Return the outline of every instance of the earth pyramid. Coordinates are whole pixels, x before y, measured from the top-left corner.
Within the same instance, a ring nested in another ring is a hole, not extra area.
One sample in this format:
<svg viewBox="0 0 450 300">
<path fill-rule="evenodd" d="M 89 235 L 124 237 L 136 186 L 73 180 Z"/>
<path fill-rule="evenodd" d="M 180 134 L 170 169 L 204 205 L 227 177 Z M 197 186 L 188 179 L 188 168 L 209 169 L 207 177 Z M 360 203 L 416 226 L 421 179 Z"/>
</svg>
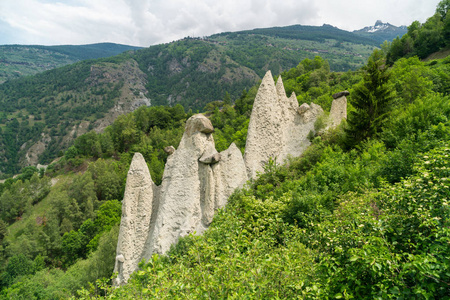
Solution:
<svg viewBox="0 0 450 300">
<path fill-rule="evenodd" d="M 264 165 L 272 159 L 281 164 L 288 156 L 300 156 L 310 144 L 308 137 L 309 133 L 314 131 L 314 122 L 324 113 L 321 107 L 313 103 L 299 106 L 295 94 L 287 98 L 281 77 L 278 78 L 276 85 L 269 70 L 262 81 L 255 99 L 249 125 L 244 157 L 233 142 L 227 150 L 220 153 L 216 150 L 212 133 L 214 129 L 209 119 L 200 114 L 195 115 L 187 120 L 183 136 L 177 149 L 173 147 L 166 147 L 169 154 L 160 186 L 156 186 L 152 180 L 146 163 L 140 152 L 134 155 L 128 174 L 122 208 L 122 214 L 114 272 L 119 273 L 114 284 L 119 285 L 126 283 L 132 273 L 138 269 L 138 263 L 142 260 L 149 260 L 154 253 L 163 254 L 181 237 L 193 233 L 200 234 L 208 228 L 217 209 L 224 207 L 234 190 L 242 187 L 248 179 L 255 178 L 259 173 L 264 171 Z M 346 116 L 347 101 L 345 97 L 349 92 L 344 92 L 333 101 L 328 123 L 328 128 L 336 127 Z"/>
</svg>

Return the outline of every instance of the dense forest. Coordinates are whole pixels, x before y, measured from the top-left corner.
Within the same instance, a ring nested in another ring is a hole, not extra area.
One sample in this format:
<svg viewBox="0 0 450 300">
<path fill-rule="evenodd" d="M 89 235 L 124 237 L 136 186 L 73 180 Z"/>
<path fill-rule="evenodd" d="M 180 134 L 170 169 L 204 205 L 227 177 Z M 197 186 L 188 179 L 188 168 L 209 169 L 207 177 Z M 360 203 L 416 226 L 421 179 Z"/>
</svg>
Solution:
<svg viewBox="0 0 450 300">
<path fill-rule="evenodd" d="M 0 45 L 0 84 L 6 81 L 21 77 L 32 75 L 48 70 L 74 63 L 78 61 L 89 59 L 94 59 L 114 56 L 126 51 L 140 49 L 140 47 L 136 47 L 111 43 L 97 43 L 99 44 L 77 45 L 45 46 L 35 45 Z"/>
<path fill-rule="evenodd" d="M 318 134 L 309 136 L 313 144 L 302 156 L 283 163 L 272 161 L 267 165 L 264 173 L 233 194 L 225 208 L 218 211 L 210 228 L 201 236 L 190 235 L 182 239 L 165 255 L 156 255 L 148 262 L 144 262 L 126 286 L 112 289 L 109 281 L 112 276 L 126 175 L 133 154 L 138 151 L 144 155 L 154 181 L 159 185 L 167 156 L 163 149 L 166 145 L 178 146 L 187 118 L 193 114 L 181 105 L 142 107 L 131 113 L 121 116 L 101 133 L 91 131 L 79 137 L 45 172 L 32 167 L 24 168 L 21 174 L 0 184 L 0 281 L 2 297 L 18 299 L 101 298 L 115 299 L 140 298 L 258 298 L 330 298 L 345 299 L 429 298 L 448 299 L 450 292 L 449 172 L 450 104 L 450 57 L 424 61 L 409 53 L 394 59 L 389 55 L 395 45 L 394 41 L 381 50 L 375 50 L 363 68 L 354 71 L 332 72 L 328 61 L 320 57 L 308 58 L 281 74 L 287 93 L 295 92 L 300 103 L 316 103 L 329 110 L 334 92 L 349 90 L 348 122 L 331 131 L 323 132 L 321 119 L 315 124 Z M 202 109 L 213 123 L 216 147 L 220 152 L 234 142 L 243 151 L 251 111 L 258 84 L 235 96 L 225 92 L 223 100 L 210 102 Z M 447 9 L 442 17 L 441 7 L 448 7 L 448 1 L 441 1 L 434 16 L 419 28 L 437 17 L 447 20 Z M 440 25 L 443 42 L 435 51 L 448 49 L 448 38 Z"/>
</svg>

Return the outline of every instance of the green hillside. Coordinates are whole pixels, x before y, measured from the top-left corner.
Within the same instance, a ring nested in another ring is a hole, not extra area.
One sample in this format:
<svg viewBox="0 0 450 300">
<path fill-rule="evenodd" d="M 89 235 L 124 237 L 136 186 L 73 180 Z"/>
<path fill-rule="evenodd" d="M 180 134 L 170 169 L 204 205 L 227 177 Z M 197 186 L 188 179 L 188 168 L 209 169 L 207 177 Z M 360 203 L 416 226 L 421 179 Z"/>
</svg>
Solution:
<svg viewBox="0 0 450 300">
<path fill-rule="evenodd" d="M 180 104 L 187 110 L 202 110 L 208 102 L 224 99 L 227 93 L 234 99 L 238 98 L 243 90 L 251 87 L 270 69 L 275 75 L 296 66 L 298 62 L 306 58 L 312 59 L 318 55 L 328 60 L 331 70 L 354 70 L 362 66 L 374 48 L 374 43 L 348 32 L 329 26 L 314 27 L 310 26 L 292 26 L 221 34 L 202 39 L 188 38 L 167 44 L 158 45 L 108 58 L 84 61 L 31 76 L 8 81 L 0 85 L 0 171 L 0 177 L 7 177 L 16 173 L 24 166 L 49 163 L 65 150 L 75 137 L 92 129 L 99 131 L 111 123 L 118 115 L 132 111 L 140 105 L 172 105 Z M 81 58 L 102 54 L 106 55 L 107 51 L 122 51 L 124 46 L 105 44 L 96 45 L 43 47 L 38 51 L 58 51 L 59 55 Z M 32 51 L 23 46 L 22 51 Z"/>
<path fill-rule="evenodd" d="M 388 70 L 379 51 L 373 54 L 374 69 L 386 72 L 389 81 L 378 83 L 390 92 L 389 112 L 372 132 L 359 142 L 350 134 L 351 122 L 331 132 L 313 137 L 313 144 L 303 156 L 281 166 L 272 163 L 266 166 L 266 173 L 232 196 L 226 209 L 219 212 L 209 230 L 202 236 L 189 236 L 183 239 L 165 256 L 156 256 L 139 271 L 127 286 L 113 290 L 107 283 L 113 267 L 120 210 L 126 172 L 134 152 L 140 151 L 146 159 L 155 182 L 160 182 L 166 157 L 163 146 L 178 144 L 187 117 L 182 107 L 143 107 L 132 113 L 120 117 L 101 134 L 91 132 L 76 139 L 60 161 L 51 166 L 42 178 L 29 169 L 20 177 L 0 185 L 0 215 L 2 219 L 3 266 L 1 278 L 4 297 L 34 299 L 65 298 L 70 296 L 122 298 L 274 298 L 327 298 L 384 298 L 392 296 L 445 298 L 448 293 L 448 222 L 449 218 L 447 177 L 450 106 L 448 86 L 449 58 L 425 64 L 416 58 L 400 59 Z M 288 94 L 295 89 L 300 102 L 314 100 L 328 110 L 333 92 L 345 89 L 350 91 L 350 120 L 355 120 L 358 91 L 374 80 L 369 64 L 361 71 L 341 73 L 331 72 L 325 60 L 304 60 L 296 67 L 282 74 Z M 210 103 L 207 108 L 216 131 L 214 135 L 217 149 L 222 150 L 234 141 L 240 148 L 244 147 L 248 120 L 257 86 L 254 86 L 235 100 L 234 106 L 219 102 Z M 92 287 L 88 284 L 105 277 Z"/>
<path fill-rule="evenodd" d="M 126 51 L 140 49 L 140 47 L 136 47 L 110 43 L 97 43 L 99 44 L 79 45 L 45 46 L 33 45 L 0 45 L 0 83 L 13 79 L 38 73 L 66 65 L 74 63 L 81 60 L 92 59 L 114 56 Z"/>
<path fill-rule="evenodd" d="M 447 1 L 441 1 L 438 5 L 435 14 L 429 18 L 423 24 L 418 21 L 413 22 L 408 28 L 407 33 L 400 38 L 398 37 L 392 41 L 387 54 L 387 61 L 391 64 L 398 59 L 402 57 L 408 57 L 417 56 L 422 59 L 424 59 L 436 52 L 441 50 L 450 48 L 450 16 L 448 12 L 450 5 Z"/>
<path fill-rule="evenodd" d="M 190 235 L 183 238 L 165 255 L 155 255 L 134 274 L 126 286 L 114 288 L 111 283 L 126 176 L 133 154 L 140 151 L 145 158 L 154 181 L 160 183 L 167 155 L 162 147 L 179 144 L 186 120 L 193 114 L 181 105 L 140 107 L 132 112 L 120 115 L 102 131 L 91 130 L 79 136 L 69 132 L 74 139 L 46 171 L 31 167 L 24 168 L 19 176 L 0 182 L 0 297 L 6 299 L 222 299 L 450 299 L 450 210 L 449 205 L 450 75 L 450 57 L 424 61 L 408 54 L 386 63 L 395 43 L 382 50 L 374 50 L 362 68 L 343 72 L 333 71 L 329 62 L 321 57 L 306 58 L 281 73 L 287 95 L 295 91 L 299 103 L 319 103 L 327 112 L 331 105 L 333 93 L 348 89 L 348 121 L 332 131 L 323 132 L 321 119 L 315 124 L 317 135 L 309 135 L 313 145 L 301 156 L 284 162 L 269 161 L 264 173 L 231 196 L 226 207 L 217 213 L 209 229 L 201 236 Z M 77 118 L 89 123 L 85 118 L 95 118 L 95 112 L 112 104 L 105 95 L 126 91 L 136 96 L 151 83 L 151 75 L 161 70 L 181 74 L 187 70 L 213 70 L 227 64 L 231 75 L 231 52 L 222 62 L 217 56 L 223 41 L 188 40 L 155 47 L 109 59 L 83 62 L 22 80 L 23 91 L 13 88 L 13 81 L 0 86 L 3 97 L 14 95 L 18 101 L 6 101 L 10 110 L 2 127 L 2 141 L 7 145 L 26 132 L 30 139 L 45 131 L 45 125 L 35 125 L 48 118 L 69 118 L 71 109 L 89 108 L 88 117 L 82 111 Z M 235 95 L 226 91 L 220 101 L 209 101 L 203 110 L 213 124 L 216 149 L 223 150 L 233 142 L 242 150 L 245 146 L 250 113 L 258 86 L 256 82 Z M 53 92 L 32 106 L 34 94 Z M 29 116 L 41 108 L 42 120 Z M 9 153 L 24 151 L 25 147 L 16 146 Z M 436 31 L 448 42 L 440 25 Z M 43 110 L 46 103 L 51 105 L 53 113 Z M 48 79 L 51 85 L 33 84 Z M 201 61 L 181 59 L 192 55 Z M 84 96 L 71 95 L 80 90 Z M 258 58 L 249 63 L 259 65 Z M 131 83 L 126 74 L 133 74 Z"/>
<path fill-rule="evenodd" d="M 81 297 L 134 298 L 285 298 L 341 298 L 432 297 L 444 298 L 448 293 L 448 222 L 449 218 L 447 177 L 450 106 L 449 91 L 441 90 L 442 79 L 439 74 L 449 74 L 449 58 L 425 64 L 416 58 L 398 60 L 388 71 L 389 81 L 383 84 L 392 94 L 389 113 L 374 134 L 356 145 L 345 124 L 334 131 L 313 137 L 313 145 L 302 157 L 290 160 L 287 165 L 268 164 L 266 173 L 232 196 L 225 210 L 219 212 L 209 230 L 202 236 L 189 236 L 183 239 L 165 256 L 156 256 L 124 287 L 113 290 L 107 283 L 113 267 L 121 202 L 114 200 L 122 198 L 127 168 L 135 151 L 143 153 L 156 183 L 161 177 L 166 156 L 162 148 L 167 145 L 178 145 L 187 117 L 181 107 L 144 107 L 120 117 L 102 134 L 90 133 L 79 137 L 59 162 L 51 166 L 42 179 L 31 170 L 15 180 L 10 179 L 1 185 L 0 208 L 3 229 L 2 284 L 4 297 L 34 299 L 65 298 L 75 294 Z M 323 74 L 321 105 L 329 108 L 333 91 L 349 89 L 350 108 L 356 104 L 355 96 L 363 84 L 372 80 L 367 66 L 362 72 L 335 73 L 328 70 L 326 61 L 318 59 L 306 60 L 282 75 L 286 84 L 298 80 L 301 84 L 291 84 L 302 102 L 317 91 L 315 76 Z M 218 102 L 208 105 L 211 120 L 216 130 L 214 134 L 217 149 L 221 150 L 233 141 L 241 148 L 245 145 L 246 129 L 257 85 L 236 99 L 234 106 Z M 410 76 L 412 70 L 424 79 L 418 82 Z M 417 93 L 409 94 L 412 82 Z M 105 277 L 92 287 L 88 284 Z M 374 54 L 377 63 L 384 61 Z M 57 180 L 51 189 L 48 182 Z"/>
</svg>

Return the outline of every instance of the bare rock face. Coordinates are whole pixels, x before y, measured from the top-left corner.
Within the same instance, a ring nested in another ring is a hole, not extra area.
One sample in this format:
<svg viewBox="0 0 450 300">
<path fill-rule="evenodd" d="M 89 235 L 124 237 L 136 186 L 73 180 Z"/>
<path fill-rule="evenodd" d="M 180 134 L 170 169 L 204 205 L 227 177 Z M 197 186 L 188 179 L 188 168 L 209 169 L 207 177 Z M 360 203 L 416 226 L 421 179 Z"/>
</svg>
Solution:
<svg viewBox="0 0 450 300">
<path fill-rule="evenodd" d="M 311 105 L 304 104 L 299 107 L 295 94 L 287 99 L 281 77 L 280 77 L 275 85 L 270 71 L 268 71 L 263 80 L 256 96 L 249 124 L 247 139 L 244 158 L 249 178 L 254 178 L 258 172 L 263 172 L 263 168 L 270 158 L 274 158 L 280 163 L 290 155 L 294 156 L 298 156 L 311 144 L 307 138 L 309 132 L 314 129 L 314 123 L 317 118 L 323 111 L 320 106 L 311 103 Z"/>
<path fill-rule="evenodd" d="M 198 114 L 191 117 L 190 120 L 189 124 L 186 125 L 185 132 L 188 136 L 190 136 L 196 132 L 207 133 L 212 133 L 214 130 L 210 120 L 202 115 Z"/>
<path fill-rule="evenodd" d="M 202 224 L 202 215 L 214 209 L 213 201 L 207 191 L 212 185 L 211 179 L 212 171 L 209 165 L 200 164 L 199 160 L 205 152 L 213 152 L 214 146 L 214 141 L 211 133 L 205 133 L 201 131 L 212 131 L 212 126 L 209 120 L 201 115 L 194 115 L 187 121 L 184 135 L 176 152 L 168 158 L 163 175 L 159 200 L 159 210 L 156 219 L 155 228 L 148 241 L 147 253 L 165 253 L 178 238 L 197 231 L 202 231 L 208 224 Z"/>
<path fill-rule="evenodd" d="M 224 206 L 227 199 L 236 188 L 243 186 L 247 179 L 245 167 L 242 155 L 238 148 L 233 144 L 225 151 L 219 154 L 215 148 L 212 133 L 214 129 L 210 121 L 202 115 L 194 115 L 187 121 L 185 131 L 178 148 L 168 157 L 160 188 L 153 187 L 153 182 L 144 179 L 143 171 L 137 167 L 141 165 L 143 160 L 142 155 L 137 154 L 133 160 L 127 180 L 127 184 L 123 207 L 123 212 L 117 254 L 115 272 L 119 273 L 115 285 L 125 284 L 131 273 L 137 269 L 137 263 L 143 259 L 148 260 L 153 253 L 164 254 L 180 237 L 193 233 L 200 234 L 209 226 L 216 210 Z M 149 196 L 142 199 L 144 186 Z M 142 158 L 138 165 L 136 157 Z"/>
<path fill-rule="evenodd" d="M 135 153 L 128 173 L 124 197 L 122 204 L 122 215 L 117 250 L 116 261 L 114 271 L 120 273 L 115 283 L 119 285 L 127 281 L 132 273 L 138 268 L 138 263 L 141 261 L 147 236 L 150 229 L 150 222 L 152 210 L 154 192 L 153 191 L 154 185 L 146 163 L 143 157 L 140 153 Z"/>
<path fill-rule="evenodd" d="M 219 153 L 215 153 L 213 154 L 204 154 L 200 159 L 199 157 L 199 161 L 205 164 L 213 164 L 219 162 L 221 158 L 221 154 Z"/>
<path fill-rule="evenodd" d="M 349 91 L 344 91 L 333 95 L 333 97 L 338 96 L 340 97 L 338 97 L 333 100 L 328 120 L 328 124 L 326 128 L 327 129 L 334 128 L 338 126 L 342 121 L 342 120 L 347 118 L 347 100 L 346 96 L 349 95 Z"/>
<path fill-rule="evenodd" d="M 223 197 L 227 198 L 232 191 L 226 188 L 222 188 L 222 184 L 234 186 L 242 185 L 247 179 L 243 167 L 235 169 L 242 172 L 231 180 L 240 182 L 231 183 L 229 178 L 222 179 L 223 174 L 220 170 L 229 168 L 230 159 L 227 152 L 223 155 L 218 153 L 215 149 L 213 137 L 211 133 L 214 130 L 210 121 L 202 115 L 194 115 L 187 121 L 184 135 L 176 152 L 168 158 L 162 181 L 159 199 L 159 209 L 156 219 L 155 227 L 148 240 L 147 254 L 154 253 L 164 253 L 181 237 L 195 232 L 201 234 L 210 224 L 215 211 L 223 202 Z M 232 152 L 231 156 L 236 160 L 242 159 L 241 153 Z"/>
<path fill-rule="evenodd" d="M 264 77 L 258 90 L 254 103 L 250 119 L 244 157 L 245 164 L 247 168 L 248 176 L 252 178 L 256 176 L 256 172 L 262 172 L 264 166 L 268 161 L 269 157 L 277 157 L 283 146 L 283 115 L 282 108 L 279 104 L 278 94 L 270 71 L 268 71 Z"/>
<path fill-rule="evenodd" d="M 212 169 L 214 174 L 215 184 L 216 187 L 215 192 L 215 206 L 219 208 L 224 207 L 227 202 L 228 198 L 236 189 L 241 188 L 248 179 L 244 160 L 241 151 L 233 142 L 228 149 L 220 153 L 221 159 L 220 163 L 212 165 Z"/>
</svg>

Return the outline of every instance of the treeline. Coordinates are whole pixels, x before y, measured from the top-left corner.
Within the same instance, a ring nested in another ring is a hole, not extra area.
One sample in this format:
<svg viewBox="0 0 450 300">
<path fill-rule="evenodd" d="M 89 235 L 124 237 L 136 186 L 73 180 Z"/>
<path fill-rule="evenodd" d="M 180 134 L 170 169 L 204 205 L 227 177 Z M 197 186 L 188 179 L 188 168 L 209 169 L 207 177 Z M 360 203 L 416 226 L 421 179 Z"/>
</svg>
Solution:
<svg viewBox="0 0 450 300">
<path fill-rule="evenodd" d="M 422 59 L 426 58 L 433 53 L 450 46 L 450 15 L 448 12 L 450 5 L 449 1 L 441 1 L 437 6 L 435 14 L 422 24 L 418 21 L 413 22 L 408 28 L 408 32 L 400 38 L 394 39 L 390 45 L 387 55 L 387 63 L 391 65 L 399 58 L 417 56 Z"/>
<path fill-rule="evenodd" d="M 317 26 L 313 26 L 295 25 L 283 27 L 277 27 L 260 29 L 256 29 L 231 33 L 224 33 L 211 36 L 227 35 L 231 37 L 236 37 L 240 35 L 248 35 L 259 34 L 267 36 L 273 36 L 281 38 L 318 41 L 322 42 L 326 40 L 336 40 L 339 42 L 349 42 L 359 44 L 364 44 L 376 46 L 379 44 L 375 41 L 365 37 L 361 37 L 353 33 L 325 24 L 321 27 Z"/>
</svg>

